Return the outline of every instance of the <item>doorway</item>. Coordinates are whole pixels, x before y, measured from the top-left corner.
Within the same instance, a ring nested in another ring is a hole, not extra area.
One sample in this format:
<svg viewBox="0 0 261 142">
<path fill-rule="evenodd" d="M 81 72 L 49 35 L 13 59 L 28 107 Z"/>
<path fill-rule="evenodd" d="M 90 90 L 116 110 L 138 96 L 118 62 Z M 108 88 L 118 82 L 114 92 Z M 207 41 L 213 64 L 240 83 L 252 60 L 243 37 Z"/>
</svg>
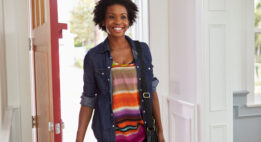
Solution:
<svg viewBox="0 0 261 142">
<path fill-rule="evenodd" d="M 63 32 L 63 37 L 59 41 L 60 72 L 61 103 L 61 115 L 63 123 L 63 142 L 70 142 L 75 141 L 78 125 L 78 118 L 81 105 L 80 104 L 80 98 L 82 93 L 83 83 L 83 62 L 86 52 L 102 41 L 106 38 L 106 33 L 101 31 L 99 28 L 94 25 L 92 12 L 94 8 L 95 4 L 98 0 L 79 0 L 69 1 L 57 0 L 58 4 L 58 23 L 65 23 L 68 25 L 68 29 Z M 85 141 L 91 142 L 95 142 L 96 140 L 91 129 L 92 120 L 91 120 L 88 127 L 85 137 Z M 134 33 L 133 27 L 126 32 L 131 38 Z"/>
<path fill-rule="evenodd" d="M 59 40 L 60 69 L 61 97 L 61 115 L 63 123 L 63 142 L 71 142 L 76 140 L 76 136 L 78 125 L 78 118 L 80 107 L 80 97 L 82 92 L 83 82 L 83 60 L 85 55 L 87 51 L 91 48 L 99 41 L 95 39 L 95 33 L 96 29 L 92 21 L 92 16 L 91 11 L 93 10 L 95 1 L 93 0 L 82 0 L 66 1 L 58 0 L 58 19 L 59 23 L 66 23 L 69 29 L 63 32 L 63 38 Z M 90 125 L 89 126 L 85 136 L 86 141 L 94 142 L 96 141 L 92 131 Z M 100 36 L 98 40 L 100 40 L 104 37 Z"/>
</svg>

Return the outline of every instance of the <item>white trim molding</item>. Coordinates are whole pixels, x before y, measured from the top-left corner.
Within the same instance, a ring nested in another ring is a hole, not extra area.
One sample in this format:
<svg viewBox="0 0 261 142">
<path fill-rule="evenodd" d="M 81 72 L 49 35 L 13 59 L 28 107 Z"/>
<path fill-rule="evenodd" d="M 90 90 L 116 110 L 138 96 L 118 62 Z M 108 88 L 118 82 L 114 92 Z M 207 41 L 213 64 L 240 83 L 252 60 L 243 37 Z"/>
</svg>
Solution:
<svg viewBox="0 0 261 142">
<path fill-rule="evenodd" d="M 227 142 L 227 138 L 226 134 L 227 136 L 226 130 L 227 132 L 227 127 L 226 129 L 227 125 L 225 124 L 214 124 L 210 126 L 210 142 Z"/>
<path fill-rule="evenodd" d="M 134 22 L 134 26 L 135 28 L 133 29 L 135 34 L 134 36 L 135 36 L 134 38 L 147 43 L 149 44 L 149 12 L 148 14 L 149 10 L 148 0 L 133 0 L 136 4 L 138 7 L 139 11 L 137 16 L 137 20 L 135 24 Z"/>
<path fill-rule="evenodd" d="M 232 91 L 236 88 L 242 88 L 241 79 L 244 71 L 241 69 L 242 59 L 242 53 L 243 46 L 241 38 L 242 34 L 238 28 L 241 28 L 243 22 L 238 22 L 242 18 L 241 11 L 237 11 L 244 6 L 243 1 L 237 2 L 234 0 L 202 0 L 201 17 L 201 37 L 202 37 L 201 41 L 202 57 L 201 61 L 202 71 L 202 93 L 200 96 L 200 126 L 201 132 L 200 134 L 202 142 L 233 142 L 233 107 L 232 100 L 233 102 Z"/>
<path fill-rule="evenodd" d="M 255 31 L 254 22 L 255 18 L 254 17 L 254 0 L 248 0 L 250 1 L 246 1 L 246 41 L 245 49 L 246 53 L 246 65 L 245 63 L 246 69 L 246 87 L 249 92 L 249 93 L 247 96 L 247 104 L 255 104 L 255 96 L 256 98 L 254 91 L 255 87 L 254 82 L 254 65 L 255 53 L 254 49 L 255 43 L 255 37 L 254 35 Z"/>
<path fill-rule="evenodd" d="M 192 104 L 184 101 L 174 99 L 174 98 L 169 97 L 168 99 L 169 105 L 169 135 L 170 139 L 168 139 L 172 142 L 198 142 L 198 137 L 197 114 L 197 106 L 196 104 Z"/>
</svg>

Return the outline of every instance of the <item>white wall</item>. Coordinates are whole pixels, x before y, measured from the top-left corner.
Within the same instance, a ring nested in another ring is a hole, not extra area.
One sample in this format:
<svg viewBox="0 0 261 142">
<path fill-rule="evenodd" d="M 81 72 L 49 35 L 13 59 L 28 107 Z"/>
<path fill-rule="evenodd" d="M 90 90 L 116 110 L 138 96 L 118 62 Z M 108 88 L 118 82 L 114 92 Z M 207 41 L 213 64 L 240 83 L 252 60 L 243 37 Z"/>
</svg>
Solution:
<svg viewBox="0 0 261 142">
<path fill-rule="evenodd" d="M 12 109 L 7 109 L 7 98 L 6 79 L 6 68 L 5 43 L 5 39 L 4 20 L 3 6 L 3 2 L 4 1 L 0 0 L 0 69 L 1 67 L 0 72 L 0 138 L 2 142 L 9 142 L 10 138 L 11 125 L 12 119 Z"/>
<path fill-rule="evenodd" d="M 29 60 L 29 44 L 28 39 L 29 35 L 28 20 L 28 10 L 30 9 L 28 0 L 3 0 L 4 14 L 5 43 L 6 45 L 6 55 L 7 77 L 7 85 L 8 103 L 8 107 L 15 108 L 14 114 L 14 118 L 12 123 L 14 127 L 12 127 L 12 136 L 11 140 L 15 141 L 19 140 L 22 142 L 30 142 L 32 138 L 32 134 L 31 119 L 30 83 Z"/>
<path fill-rule="evenodd" d="M 18 26 L 21 22 L 17 18 L 16 4 L 17 5 L 15 0 L 4 0 L 4 17 L 9 17 L 4 19 L 5 31 L 6 51 L 6 55 L 7 75 L 7 83 L 8 101 L 8 105 L 11 106 L 19 106 L 19 88 L 20 88 L 18 83 L 19 75 L 18 71 L 19 67 L 18 62 L 19 61 L 18 57 L 18 46 L 19 42 L 18 33 L 19 35 L 18 29 L 19 31 Z"/>
<path fill-rule="evenodd" d="M 200 136 L 201 132 L 200 123 L 201 118 L 197 115 L 201 113 L 200 107 L 201 103 L 202 87 L 202 81 L 201 74 L 202 70 L 201 61 L 202 52 L 201 47 L 201 0 L 170 0 L 169 3 L 169 55 L 170 65 L 169 63 L 170 71 L 170 98 L 174 100 L 183 102 L 183 104 L 189 104 L 193 106 L 193 111 L 189 111 L 184 109 L 184 105 L 181 103 L 173 103 L 170 101 L 170 109 L 180 109 L 179 114 L 176 114 L 170 111 L 169 120 L 171 124 L 170 135 L 173 135 L 172 141 L 196 142 L 201 140 Z M 184 114 L 192 116 L 190 118 L 184 117 Z M 196 122 L 194 127 L 192 122 Z M 183 135 L 180 137 L 178 136 Z"/>
<path fill-rule="evenodd" d="M 176 0 L 169 2 L 169 40 L 169 45 L 170 53 L 169 51 L 170 61 L 170 95 L 176 99 L 177 99 L 192 103 L 197 103 L 197 66 L 197 48 L 199 48 L 197 44 L 197 37 L 199 37 L 199 33 L 197 32 L 199 25 L 196 20 L 199 19 L 198 3 L 201 1 L 197 0 Z"/>
<path fill-rule="evenodd" d="M 168 1 L 170 0 L 149 0 L 149 30 L 150 34 L 149 36 L 150 46 L 152 54 L 154 68 L 154 72 L 155 76 L 159 79 L 160 82 L 157 88 L 158 95 L 159 97 L 161 110 L 161 114 L 163 126 L 165 138 L 166 141 L 168 141 L 168 126 L 169 128 L 168 121 L 168 105 L 167 98 L 169 95 L 169 47 L 168 43 L 169 40 L 168 35 L 169 31 L 168 26 Z"/>
</svg>

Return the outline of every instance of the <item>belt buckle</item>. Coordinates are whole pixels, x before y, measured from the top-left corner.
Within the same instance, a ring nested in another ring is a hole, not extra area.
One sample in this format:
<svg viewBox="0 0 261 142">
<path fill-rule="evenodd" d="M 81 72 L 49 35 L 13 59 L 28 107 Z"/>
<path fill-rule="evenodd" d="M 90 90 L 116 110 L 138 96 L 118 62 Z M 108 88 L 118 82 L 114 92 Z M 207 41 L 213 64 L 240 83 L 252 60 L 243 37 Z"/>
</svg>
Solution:
<svg viewBox="0 0 261 142">
<path fill-rule="evenodd" d="M 148 92 L 143 92 L 143 98 L 147 98 L 145 99 L 150 98 L 150 93 Z"/>
</svg>

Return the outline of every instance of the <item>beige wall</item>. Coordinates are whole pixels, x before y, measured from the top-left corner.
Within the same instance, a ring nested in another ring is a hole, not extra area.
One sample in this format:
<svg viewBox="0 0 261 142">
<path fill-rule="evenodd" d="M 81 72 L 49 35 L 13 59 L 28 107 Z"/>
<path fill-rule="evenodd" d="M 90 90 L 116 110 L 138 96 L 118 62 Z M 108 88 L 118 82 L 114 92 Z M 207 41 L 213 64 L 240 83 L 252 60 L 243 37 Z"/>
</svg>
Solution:
<svg viewBox="0 0 261 142">
<path fill-rule="evenodd" d="M 0 0 L 0 69 L 0 102 L 0 128 L 1 128 L 3 120 L 3 118 L 5 111 L 7 99 L 6 92 L 6 77 L 5 79 L 6 73 L 5 55 L 5 48 L 4 35 L 4 31 L 3 18 L 4 20 L 3 13 L 3 2 L 4 1 Z"/>
</svg>

